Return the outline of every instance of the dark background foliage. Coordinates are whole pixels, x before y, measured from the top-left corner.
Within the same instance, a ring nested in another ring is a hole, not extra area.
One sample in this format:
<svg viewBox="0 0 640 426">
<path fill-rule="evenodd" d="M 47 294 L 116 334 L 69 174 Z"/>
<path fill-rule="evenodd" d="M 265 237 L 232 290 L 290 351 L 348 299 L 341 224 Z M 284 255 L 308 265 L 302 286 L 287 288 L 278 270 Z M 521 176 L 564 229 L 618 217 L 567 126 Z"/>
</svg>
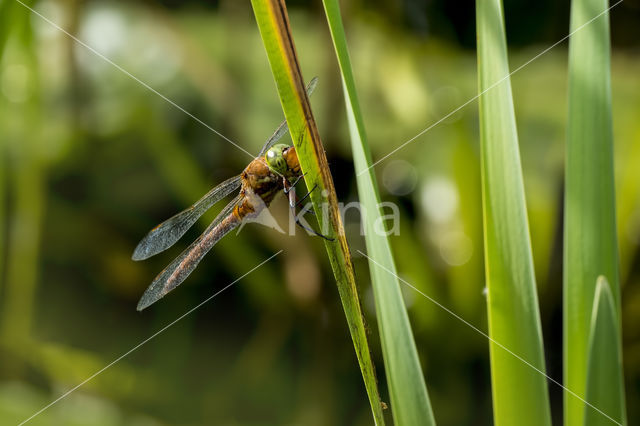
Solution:
<svg viewBox="0 0 640 426">
<path fill-rule="evenodd" d="M 256 152 L 283 117 L 248 2 L 157 1 L 127 2 L 63 0 L 30 2 L 36 10 L 114 62 L 107 62 L 13 0 L 0 1 L 0 237 L 0 419 L 4 425 L 22 421 L 281 249 L 282 253 L 33 419 L 32 424 L 239 424 L 371 424 L 371 415 L 334 282 L 321 241 L 299 231 L 293 237 L 253 224 L 221 241 L 181 288 L 142 313 L 135 312 L 136 301 L 155 275 L 204 229 L 213 211 L 173 249 L 140 264 L 129 260 L 137 241 L 153 226 L 192 203 L 214 185 L 242 170 L 250 158 L 157 94 L 161 94 L 251 152 Z M 408 281 L 479 328 L 486 329 L 484 296 L 477 104 L 472 102 L 376 167 L 384 199 L 400 205 L 400 233 L 392 239 L 400 273 Z M 345 24 L 374 158 L 382 157 L 477 94 L 473 1 L 342 2 Z M 561 380 L 562 187 L 566 114 L 567 46 L 564 42 L 512 76 L 549 375 Z M 640 169 L 640 103 L 640 62 L 637 30 L 640 8 L 629 0 L 611 11 L 613 98 L 625 368 L 630 425 L 640 420 L 637 402 L 640 397 Z M 491 424 L 491 399 L 487 340 L 409 288 L 403 288 L 438 424 Z M 320 2 L 289 1 L 293 29 L 305 77 L 321 77 L 312 101 L 342 203 L 357 200 L 339 77 Z M 513 70 L 568 34 L 569 2 L 505 1 L 505 17 Z M 354 258 L 383 395 L 387 396 L 366 260 Z M 355 212 L 345 217 L 352 253 L 364 246 Z M 554 417 L 561 419 L 561 389 L 550 383 Z M 288 213 L 282 197 L 271 208 L 283 225 Z M 149 90 L 114 64 L 154 89 Z"/>
</svg>

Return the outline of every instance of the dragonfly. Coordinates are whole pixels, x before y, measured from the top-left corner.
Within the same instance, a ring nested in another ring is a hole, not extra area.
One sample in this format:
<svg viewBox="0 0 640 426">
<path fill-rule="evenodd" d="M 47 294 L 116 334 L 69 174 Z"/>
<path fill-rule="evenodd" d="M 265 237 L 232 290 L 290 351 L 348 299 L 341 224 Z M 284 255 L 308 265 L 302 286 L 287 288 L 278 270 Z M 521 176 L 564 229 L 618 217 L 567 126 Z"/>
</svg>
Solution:
<svg viewBox="0 0 640 426">
<path fill-rule="evenodd" d="M 193 205 L 168 219 L 155 227 L 142 239 L 135 249 L 131 259 L 138 261 L 147 259 L 171 247 L 196 223 L 199 218 L 215 204 L 235 191 L 240 190 L 233 200 L 226 205 L 201 235 L 163 270 L 155 278 L 143 294 L 137 306 L 138 311 L 143 310 L 163 297 L 183 282 L 193 271 L 202 259 L 218 241 L 241 224 L 245 220 L 257 217 L 273 200 L 282 191 L 288 195 L 290 207 L 294 209 L 313 191 L 315 187 L 296 203 L 295 184 L 303 177 L 295 148 L 286 144 L 277 143 L 289 130 L 285 119 L 267 140 L 259 154 L 239 175 L 226 180 L 212 189 Z M 312 233 L 333 242 L 333 240 L 300 223 L 298 216 L 294 215 L 297 224 Z M 317 76 L 307 86 L 307 94 L 311 95 L 317 83 Z"/>
</svg>

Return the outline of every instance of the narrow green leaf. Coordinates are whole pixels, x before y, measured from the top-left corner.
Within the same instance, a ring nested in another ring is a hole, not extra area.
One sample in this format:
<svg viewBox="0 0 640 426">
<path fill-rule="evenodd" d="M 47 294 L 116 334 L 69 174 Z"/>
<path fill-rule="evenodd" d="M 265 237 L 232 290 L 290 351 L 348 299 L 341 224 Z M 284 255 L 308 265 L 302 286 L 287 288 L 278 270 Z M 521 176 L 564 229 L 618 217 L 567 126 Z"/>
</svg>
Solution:
<svg viewBox="0 0 640 426">
<path fill-rule="evenodd" d="M 332 178 L 305 90 L 289 25 L 286 7 L 283 0 L 251 0 L 254 12 L 276 84 L 281 101 L 302 170 L 305 174 L 305 181 L 309 189 L 317 187 L 311 194 L 311 200 L 320 223 L 322 232 L 336 241 L 324 241 L 333 270 L 369 398 L 374 418 L 376 424 L 383 425 L 384 421 L 374 368 L 370 353 L 348 245 L 345 237 Z"/>
<path fill-rule="evenodd" d="M 613 421 L 626 425 L 626 419 L 624 395 L 624 380 L 622 372 L 622 353 L 618 317 L 614 299 L 609 284 L 604 276 L 600 276 L 597 281 L 590 327 L 588 365 L 586 385 L 586 400 L 598 410 L 590 406 L 584 405 L 584 426 L 611 426 Z"/>
<path fill-rule="evenodd" d="M 340 69 L 357 179 L 358 192 L 361 204 L 362 219 L 365 229 L 365 236 L 375 297 L 376 307 L 392 410 L 394 420 L 397 425 L 431 425 L 435 423 L 409 320 L 403 300 L 397 276 L 395 264 L 383 222 L 378 189 L 374 172 L 371 166 L 372 162 L 357 95 L 343 25 L 337 0 L 323 0 L 324 6 Z"/>
<path fill-rule="evenodd" d="M 564 307 L 563 311 L 564 351 L 564 385 L 581 397 L 585 399 L 588 347 L 593 303 L 597 277 L 603 274 L 611 285 L 611 291 L 618 318 L 620 305 L 613 165 L 613 144 L 612 127 L 609 25 L 606 0 L 573 0 L 571 15 L 571 34 L 569 49 L 569 107 L 566 160 L 566 175 L 564 259 Z M 584 402 L 565 392 L 565 424 L 570 426 L 583 425 Z"/>
<path fill-rule="evenodd" d="M 503 12 L 501 0 L 478 0 L 476 4 L 477 17 L 479 89 L 482 95 L 479 99 L 481 145 L 486 277 L 488 292 L 489 335 L 496 342 L 508 349 L 511 353 L 494 343 L 490 346 L 494 420 L 496 425 L 550 425 L 550 412 L 546 378 L 540 371 L 545 371 L 541 330 L 519 151 L 509 72 Z M 514 354 L 531 364 L 527 365 Z"/>
</svg>

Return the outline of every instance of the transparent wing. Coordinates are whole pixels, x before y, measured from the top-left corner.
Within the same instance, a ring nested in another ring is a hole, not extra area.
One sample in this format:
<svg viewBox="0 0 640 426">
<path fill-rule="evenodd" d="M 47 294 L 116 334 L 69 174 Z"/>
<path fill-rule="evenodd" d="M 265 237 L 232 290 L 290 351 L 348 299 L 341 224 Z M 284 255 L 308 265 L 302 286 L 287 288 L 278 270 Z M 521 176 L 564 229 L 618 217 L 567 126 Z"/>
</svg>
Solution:
<svg viewBox="0 0 640 426">
<path fill-rule="evenodd" d="M 259 153 L 258 157 L 263 157 L 269 148 L 270 148 L 284 136 L 288 132 L 288 128 L 286 120 L 281 123 L 273 134 L 266 142 Z M 310 96 L 313 92 L 316 86 L 318 81 L 318 77 L 314 77 L 308 84 L 306 88 L 307 95 Z"/>
<path fill-rule="evenodd" d="M 285 119 L 279 126 L 274 133 L 266 142 L 257 157 L 263 157 L 269 149 L 285 135 L 288 131 L 288 125 Z"/>
<path fill-rule="evenodd" d="M 182 283 L 195 268 L 211 248 L 223 237 L 242 222 L 233 213 L 233 209 L 242 198 L 239 194 L 235 199 L 230 202 L 220 213 L 199 238 L 195 241 L 175 259 L 156 277 L 152 283 L 146 290 L 138 303 L 137 310 L 140 311 L 154 303 Z"/>
<path fill-rule="evenodd" d="M 175 244 L 200 217 L 217 202 L 239 188 L 241 184 L 241 180 L 240 176 L 236 176 L 225 181 L 215 187 L 190 207 L 175 215 L 154 228 L 142 239 L 134 251 L 132 258 L 134 260 L 143 260 L 163 251 Z"/>
</svg>

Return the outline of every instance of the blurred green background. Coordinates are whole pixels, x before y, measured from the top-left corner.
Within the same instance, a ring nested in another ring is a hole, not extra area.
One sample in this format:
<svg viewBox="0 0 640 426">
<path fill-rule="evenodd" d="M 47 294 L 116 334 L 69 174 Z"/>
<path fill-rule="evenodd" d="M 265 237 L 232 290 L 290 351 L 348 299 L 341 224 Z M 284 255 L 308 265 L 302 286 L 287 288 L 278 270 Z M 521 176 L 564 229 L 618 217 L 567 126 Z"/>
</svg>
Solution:
<svg viewBox="0 0 640 426">
<path fill-rule="evenodd" d="M 137 300 L 154 276 L 214 218 L 214 210 L 174 248 L 140 264 L 129 260 L 135 245 L 151 227 L 191 204 L 217 183 L 240 172 L 251 158 L 122 71 L 126 71 L 255 154 L 283 117 L 249 2 L 160 1 L 128 2 L 64 0 L 27 2 L 39 13 L 109 59 L 103 59 L 14 0 L 2 0 L 0 8 L 0 424 L 18 424 L 280 249 L 284 252 L 33 419 L 33 425 L 297 424 L 312 425 L 368 425 L 373 420 L 322 240 L 299 232 L 294 238 L 254 224 L 221 241 L 180 288 L 141 314 L 135 311 Z M 391 238 L 401 277 L 481 329 L 486 331 L 477 106 L 474 101 L 375 167 L 385 201 L 399 203 L 401 214 L 400 234 Z M 374 158 L 379 159 L 477 94 L 473 2 L 409 1 L 342 2 L 357 85 Z M 563 168 L 566 121 L 567 43 L 563 43 L 512 76 L 549 375 L 561 381 L 562 214 Z M 612 62 L 617 204 L 622 290 L 624 361 L 630 425 L 640 422 L 640 84 L 640 43 L 637 37 L 640 7 L 628 0 L 611 12 L 613 51 Z M 435 414 L 440 425 L 489 425 L 492 421 L 487 339 L 414 291 L 403 288 Z M 341 202 L 357 201 L 339 74 L 320 2 L 289 2 L 292 25 L 305 78 L 321 77 L 312 102 Z M 569 2 L 504 2 L 512 70 L 568 34 Z M 366 259 L 353 257 L 384 400 L 388 400 Z M 356 212 L 348 213 L 345 221 L 352 252 L 365 249 Z M 550 383 L 553 416 L 561 423 L 561 389 Z M 275 217 L 285 224 L 288 208 L 282 197 L 272 204 Z"/>
</svg>

